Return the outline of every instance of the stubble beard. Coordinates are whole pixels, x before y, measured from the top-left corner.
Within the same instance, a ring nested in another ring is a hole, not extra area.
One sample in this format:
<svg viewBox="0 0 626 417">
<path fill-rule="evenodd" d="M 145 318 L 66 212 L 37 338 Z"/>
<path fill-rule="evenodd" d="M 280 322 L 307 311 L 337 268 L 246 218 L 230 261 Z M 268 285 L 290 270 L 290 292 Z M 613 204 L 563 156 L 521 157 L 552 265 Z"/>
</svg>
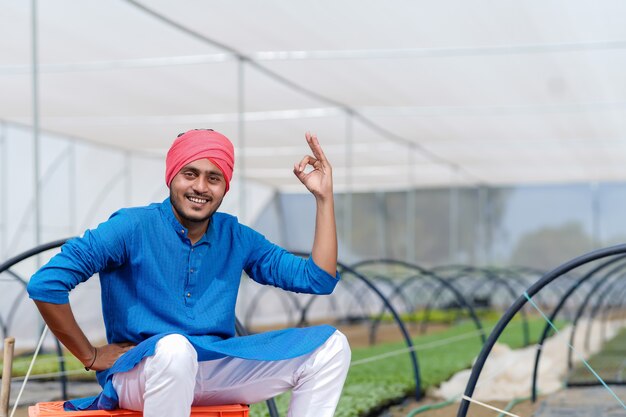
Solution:
<svg viewBox="0 0 626 417">
<path fill-rule="evenodd" d="M 214 212 L 219 208 L 219 204 L 205 216 L 199 218 L 195 217 L 188 216 L 185 212 L 182 206 L 183 202 L 179 199 L 175 197 L 173 192 L 170 189 L 170 201 L 175 212 L 183 223 L 184 222 L 200 224 L 209 221 Z"/>
</svg>

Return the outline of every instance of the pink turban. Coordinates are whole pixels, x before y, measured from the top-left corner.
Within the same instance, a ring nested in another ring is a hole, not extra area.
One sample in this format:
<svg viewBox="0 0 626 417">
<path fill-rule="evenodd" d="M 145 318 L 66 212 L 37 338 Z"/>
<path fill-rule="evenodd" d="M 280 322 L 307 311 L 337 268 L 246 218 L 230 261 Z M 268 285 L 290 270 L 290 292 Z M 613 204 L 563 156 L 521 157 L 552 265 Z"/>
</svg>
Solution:
<svg viewBox="0 0 626 417">
<path fill-rule="evenodd" d="M 166 176 L 165 174 L 166 185 L 169 187 L 174 176 L 186 165 L 199 159 L 207 159 L 212 163 L 218 167 L 224 176 L 226 183 L 226 193 L 229 189 L 229 184 L 232 178 L 234 166 L 234 149 L 233 145 L 228 138 L 221 134 L 212 130 L 202 129 L 194 129 L 186 132 L 180 135 L 173 143 L 167 154 L 166 161 Z"/>
</svg>

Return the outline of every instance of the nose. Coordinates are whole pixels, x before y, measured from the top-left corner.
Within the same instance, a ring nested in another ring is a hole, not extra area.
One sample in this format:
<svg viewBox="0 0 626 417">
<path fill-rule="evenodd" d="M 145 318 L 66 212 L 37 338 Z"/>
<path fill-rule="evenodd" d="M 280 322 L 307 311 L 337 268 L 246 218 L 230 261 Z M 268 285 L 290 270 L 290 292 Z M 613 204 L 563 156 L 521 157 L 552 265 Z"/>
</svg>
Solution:
<svg viewBox="0 0 626 417">
<path fill-rule="evenodd" d="M 208 181 L 203 175 L 199 175 L 196 179 L 193 184 L 192 187 L 194 191 L 195 192 L 199 194 L 203 194 L 207 193 L 209 189 L 208 185 Z"/>
</svg>

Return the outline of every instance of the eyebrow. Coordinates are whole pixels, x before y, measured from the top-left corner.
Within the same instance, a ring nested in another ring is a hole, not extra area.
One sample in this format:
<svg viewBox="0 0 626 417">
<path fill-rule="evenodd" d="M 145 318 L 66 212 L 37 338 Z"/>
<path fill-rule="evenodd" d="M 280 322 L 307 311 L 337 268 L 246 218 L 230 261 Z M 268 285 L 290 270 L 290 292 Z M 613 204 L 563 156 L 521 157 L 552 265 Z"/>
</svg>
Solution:
<svg viewBox="0 0 626 417">
<path fill-rule="evenodd" d="M 222 177 L 223 177 L 223 175 L 221 171 L 217 170 L 211 170 L 206 172 L 211 175 L 216 175 Z"/>
<path fill-rule="evenodd" d="M 187 166 L 183 168 L 182 171 L 192 171 L 196 173 L 200 173 L 202 171 L 201 170 L 195 167 L 189 166 Z M 204 172 L 210 175 L 216 175 L 222 177 L 224 176 L 220 170 L 209 170 Z"/>
</svg>

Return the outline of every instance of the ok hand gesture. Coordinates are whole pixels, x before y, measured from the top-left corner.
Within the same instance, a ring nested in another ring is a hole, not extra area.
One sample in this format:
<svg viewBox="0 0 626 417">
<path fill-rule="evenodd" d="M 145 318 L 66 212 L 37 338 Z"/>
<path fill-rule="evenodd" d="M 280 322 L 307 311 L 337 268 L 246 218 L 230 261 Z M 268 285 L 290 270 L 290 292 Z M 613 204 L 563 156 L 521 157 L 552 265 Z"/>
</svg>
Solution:
<svg viewBox="0 0 626 417">
<path fill-rule="evenodd" d="M 315 197 L 324 200 L 332 197 L 333 191 L 332 168 L 323 151 L 316 136 L 307 132 L 305 135 L 307 142 L 314 156 L 305 155 L 302 160 L 294 165 L 294 173 L 297 177 Z M 307 165 L 313 166 L 313 170 L 307 173 L 304 171 Z"/>
</svg>

